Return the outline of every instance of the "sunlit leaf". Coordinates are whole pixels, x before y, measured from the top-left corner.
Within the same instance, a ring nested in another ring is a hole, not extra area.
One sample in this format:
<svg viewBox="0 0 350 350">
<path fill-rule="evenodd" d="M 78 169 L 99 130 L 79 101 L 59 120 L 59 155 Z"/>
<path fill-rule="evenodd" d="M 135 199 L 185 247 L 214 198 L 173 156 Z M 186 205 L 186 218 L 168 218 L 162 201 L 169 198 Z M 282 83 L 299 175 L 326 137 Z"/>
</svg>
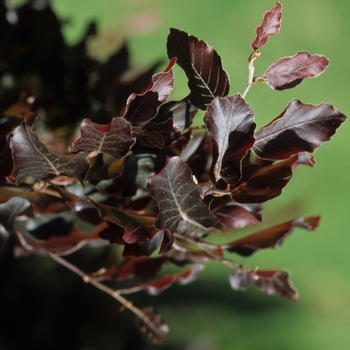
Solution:
<svg viewBox="0 0 350 350">
<path fill-rule="evenodd" d="M 30 127 L 23 123 L 15 129 L 10 145 L 11 146 L 14 165 L 12 172 L 9 178 L 13 183 L 18 184 L 25 178 L 30 176 L 35 178 L 44 179 L 54 176 L 64 175 L 72 178 L 76 178 L 79 182 L 83 183 L 90 165 L 88 160 L 82 152 L 74 156 L 61 156 L 49 151 L 45 144 L 40 141 L 36 133 L 33 132 Z"/>
<path fill-rule="evenodd" d="M 278 33 L 280 29 L 282 13 L 282 8 L 281 4 L 277 0 L 277 2 L 273 9 L 264 13 L 262 24 L 256 28 L 256 36 L 251 46 L 254 51 L 260 48 L 265 45 L 267 41 L 269 36 L 274 35 Z"/>
<path fill-rule="evenodd" d="M 269 124 L 257 131 L 255 135 L 256 141 L 252 148 L 255 154 L 262 158 L 271 160 L 286 159 L 293 155 L 303 152 L 312 152 L 324 142 L 329 140 L 336 131 L 339 126 L 345 121 L 346 116 L 329 104 L 322 103 L 318 105 L 305 104 L 297 100 L 292 100 L 288 105 L 284 112 Z"/>
<path fill-rule="evenodd" d="M 255 127 L 253 110 L 251 108 L 238 93 L 232 96 L 220 98 L 215 98 L 205 114 L 204 119 L 206 125 L 213 139 L 213 164 L 212 162 L 213 181 L 218 181 L 221 177 L 228 183 L 232 185 L 236 184 L 241 179 L 241 172 L 242 160 L 245 156 L 247 152 L 252 146 L 254 142 L 254 131 Z"/>
<path fill-rule="evenodd" d="M 318 77 L 327 67 L 330 61 L 325 56 L 319 55 L 315 55 L 311 56 L 308 52 L 300 52 L 292 57 L 286 57 L 278 60 L 268 67 L 268 68 L 263 75 L 263 78 L 268 86 L 273 89 L 280 90 L 291 88 L 301 83 L 304 78 Z"/>
<path fill-rule="evenodd" d="M 132 130 L 130 124 L 123 118 L 117 117 L 112 119 L 112 123 L 105 125 L 101 125 L 93 123 L 88 119 L 84 119 L 81 125 L 81 136 L 79 140 L 75 141 L 69 151 L 73 153 L 76 153 L 80 151 L 88 151 L 96 155 L 100 153 L 104 153 L 112 156 L 118 159 L 124 157 L 129 151 L 131 147 L 136 141 L 132 135 Z"/>
<path fill-rule="evenodd" d="M 220 246 L 221 248 L 238 254 L 244 256 L 249 256 L 257 250 L 269 248 L 278 248 L 282 243 L 286 237 L 290 235 L 295 227 L 300 227 L 309 230 L 315 230 L 319 224 L 320 218 L 321 217 L 318 216 L 305 218 L 300 217 L 255 233 L 229 243 Z"/>
<path fill-rule="evenodd" d="M 193 181 L 191 170 L 187 164 L 182 161 L 179 157 L 173 157 L 168 159 L 166 166 L 157 175 L 149 177 L 147 186 L 152 196 L 157 202 L 159 209 L 159 214 L 155 222 L 156 227 L 160 229 L 165 229 L 172 233 L 176 232 L 188 234 L 188 225 L 195 229 L 202 230 L 213 226 L 217 223 L 218 219 L 210 213 L 208 206 L 202 201 L 201 194 L 201 189 Z"/>
<path fill-rule="evenodd" d="M 227 96 L 229 89 L 229 79 L 227 73 L 222 67 L 221 58 L 212 47 L 208 46 L 204 41 L 200 40 L 193 36 L 189 35 L 185 32 L 172 28 L 168 37 L 167 46 L 168 58 L 176 57 L 179 65 L 186 73 L 188 80 L 188 85 L 191 92 L 189 97 L 192 104 L 201 109 L 205 109 L 212 101 L 217 96 Z"/>
</svg>

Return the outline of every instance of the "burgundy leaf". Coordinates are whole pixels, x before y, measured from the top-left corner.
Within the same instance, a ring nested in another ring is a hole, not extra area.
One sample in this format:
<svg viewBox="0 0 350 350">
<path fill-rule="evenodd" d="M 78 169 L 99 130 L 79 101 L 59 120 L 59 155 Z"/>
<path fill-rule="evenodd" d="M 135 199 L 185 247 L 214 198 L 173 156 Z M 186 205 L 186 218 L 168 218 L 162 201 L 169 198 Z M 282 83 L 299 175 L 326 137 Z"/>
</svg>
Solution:
<svg viewBox="0 0 350 350">
<path fill-rule="evenodd" d="M 213 161 L 211 167 L 213 182 L 218 181 L 221 177 L 228 183 L 232 185 L 236 184 L 241 179 L 241 175 L 242 160 L 254 143 L 254 131 L 255 127 L 253 110 L 251 108 L 237 92 L 235 95 L 221 98 L 215 98 L 205 114 L 204 119 L 206 125 L 213 139 Z"/>
<path fill-rule="evenodd" d="M 74 156 L 63 156 L 50 152 L 46 146 L 40 141 L 36 133 L 33 132 L 30 127 L 23 123 L 15 129 L 10 144 L 12 151 L 14 166 L 9 179 L 12 183 L 19 184 L 25 178 L 30 176 L 35 178 L 44 179 L 50 177 L 62 175 L 77 179 L 82 184 L 90 167 L 89 161 L 82 152 Z"/>
<path fill-rule="evenodd" d="M 79 140 L 75 141 L 69 151 L 73 153 L 81 151 L 87 151 L 91 152 L 95 155 L 102 153 L 108 154 L 118 159 L 124 157 L 129 151 L 131 147 L 135 142 L 135 140 L 132 136 L 132 130 L 130 124 L 123 118 L 117 117 L 112 119 L 111 124 L 101 125 L 93 123 L 88 119 L 84 119 L 81 126 L 81 136 Z"/>
<path fill-rule="evenodd" d="M 233 289 L 238 290 L 245 290 L 250 284 L 255 284 L 260 291 L 265 293 L 271 295 L 275 294 L 285 298 L 292 301 L 297 301 L 298 297 L 298 293 L 291 285 L 288 279 L 289 275 L 288 271 L 282 270 L 266 270 L 250 271 L 246 272 L 241 270 L 238 270 L 229 277 L 230 284 Z"/>
<path fill-rule="evenodd" d="M 312 152 L 324 142 L 329 140 L 336 130 L 345 120 L 346 116 L 329 104 L 322 103 L 318 105 L 304 104 L 297 100 L 292 100 L 288 105 L 285 111 L 268 125 L 260 129 L 255 135 L 256 141 L 252 148 L 255 154 L 262 158 L 271 160 L 286 159 L 293 155 L 303 152 Z"/>
<path fill-rule="evenodd" d="M 239 184 L 239 186 L 231 192 L 231 198 L 240 203 L 261 203 L 274 198 L 280 195 L 282 190 L 292 177 L 292 168 L 297 161 L 298 157 L 295 156 L 285 161 L 277 163 L 261 168 L 245 181 Z"/>
<path fill-rule="evenodd" d="M 188 79 L 188 85 L 191 92 L 189 97 L 192 104 L 201 109 L 205 110 L 216 96 L 227 96 L 229 89 L 229 78 L 222 66 L 221 58 L 212 47 L 208 46 L 204 41 L 200 40 L 193 36 L 189 35 L 185 32 L 172 28 L 168 37 L 167 46 L 168 58 L 176 57 L 179 65 L 185 72 Z"/>
<path fill-rule="evenodd" d="M 141 310 L 145 316 L 138 315 L 136 318 L 136 325 L 141 332 L 155 343 L 158 344 L 162 343 L 169 331 L 169 327 L 164 321 L 159 313 L 151 307 L 147 307 Z"/>
<path fill-rule="evenodd" d="M 164 121 L 170 119 L 173 121 L 179 131 L 183 131 L 191 125 L 194 117 L 198 110 L 197 108 L 188 101 L 188 99 L 184 99 L 179 101 L 170 101 L 161 105 L 156 116 L 155 120 L 159 123 L 159 120 Z"/>
<path fill-rule="evenodd" d="M 151 295 L 158 295 L 166 289 L 176 282 L 180 285 L 185 285 L 190 283 L 197 279 L 199 275 L 204 268 L 204 265 L 195 265 L 190 268 L 180 273 L 176 273 L 171 275 L 166 275 L 154 280 L 144 283 L 138 285 L 132 288 L 125 290 L 126 291 L 121 290 L 121 293 L 126 293 L 135 292 L 143 290 Z"/>
<path fill-rule="evenodd" d="M 234 252 L 240 255 L 245 256 L 249 256 L 255 252 L 256 250 L 270 248 L 278 248 L 282 243 L 286 237 L 290 235 L 295 227 L 298 227 L 310 230 L 315 230 L 319 223 L 320 219 L 319 216 L 304 218 L 300 217 L 290 221 L 263 230 L 221 246 L 222 249 L 226 249 L 231 252 Z"/>
<path fill-rule="evenodd" d="M 207 228 L 214 226 L 217 223 L 218 219 L 210 213 L 208 206 L 202 200 L 200 187 L 194 184 L 190 167 L 178 157 L 173 157 L 168 159 L 166 166 L 157 175 L 149 177 L 147 186 L 152 196 L 156 201 L 159 208 L 159 214 L 155 222 L 156 227 L 160 229 L 165 229 L 171 233 L 178 232 L 184 234 L 190 234 L 197 230 L 205 232 Z"/>
<path fill-rule="evenodd" d="M 248 210 L 242 206 L 234 205 L 228 205 L 230 206 L 225 206 L 217 211 L 215 211 L 215 215 L 220 219 L 220 223 L 223 227 L 224 231 L 231 229 L 238 229 L 253 225 L 261 222 L 261 215 L 252 213 Z"/>
<path fill-rule="evenodd" d="M 260 48 L 265 45 L 267 41 L 269 36 L 274 35 L 278 33 L 280 29 L 282 13 L 282 8 L 281 4 L 277 1 L 277 2 L 272 10 L 264 13 L 262 24 L 256 28 L 256 37 L 251 45 L 252 49 L 256 50 Z"/>
<path fill-rule="evenodd" d="M 151 90 L 158 93 L 158 100 L 162 102 L 164 102 L 167 100 L 173 89 L 173 80 L 174 82 L 172 69 L 176 62 L 176 58 L 172 58 L 169 63 L 165 70 L 161 73 L 159 73 L 155 74 L 152 78 L 152 82 L 148 88 L 147 87 L 147 91 Z"/>
<path fill-rule="evenodd" d="M 142 126 L 152 120 L 156 115 L 158 107 L 163 103 L 157 98 L 159 97 L 158 92 L 150 90 L 145 93 L 140 95 L 134 94 L 130 95 L 127 102 L 126 111 L 123 117 L 128 121 L 134 126 Z"/>
<path fill-rule="evenodd" d="M 311 56 L 308 52 L 298 52 L 295 56 L 282 58 L 273 63 L 264 73 L 263 78 L 269 87 L 276 90 L 282 90 L 291 88 L 301 83 L 304 78 L 318 77 L 327 67 L 330 61 L 325 56 L 319 55 L 315 55 Z"/>
</svg>

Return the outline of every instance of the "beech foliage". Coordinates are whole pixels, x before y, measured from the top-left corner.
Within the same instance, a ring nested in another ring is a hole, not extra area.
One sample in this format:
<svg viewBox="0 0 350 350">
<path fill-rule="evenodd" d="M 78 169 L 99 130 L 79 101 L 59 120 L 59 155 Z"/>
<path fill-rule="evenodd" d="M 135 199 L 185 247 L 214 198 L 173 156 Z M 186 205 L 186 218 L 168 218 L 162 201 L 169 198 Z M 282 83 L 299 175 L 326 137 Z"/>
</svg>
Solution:
<svg viewBox="0 0 350 350">
<path fill-rule="evenodd" d="M 259 229 L 263 217 L 263 203 L 278 197 L 301 165 L 314 166 L 313 152 L 332 137 L 347 117 L 327 102 L 314 105 L 294 99 L 267 125 L 256 131 L 255 116 L 246 96 L 253 84 L 262 83 L 277 91 L 295 87 L 305 79 L 317 77 L 324 72 L 330 62 L 325 56 L 299 52 L 293 57 L 284 57 L 271 64 L 262 75 L 254 76 L 254 62 L 271 36 L 280 33 L 282 6 L 278 0 L 273 9 L 265 13 L 251 45 L 252 51 L 248 61 L 248 82 L 243 92 L 230 92 L 230 81 L 219 54 L 203 40 L 178 29 L 171 28 L 166 43 L 168 62 L 162 71 L 159 62 L 140 73 L 132 70 L 127 44 L 123 45 L 105 62 L 95 61 L 86 52 L 86 40 L 96 34 L 96 25 L 91 23 L 80 43 L 71 47 L 64 43 L 57 17 L 44 32 L 35 31 L 35 40 L 19 42 L 29 23 L 35 24 L 35 12 L 40 11 L 43 17 L 53 14 L 48 3 L 42 10 L 35 10 L 30 1 L 17 10 L 18 22 L 2 28 L 2 36 L 12 38 L 0 46 L 2 77 L 13 77 L 13 86 L 1 86 L 0 173 L 0 242 L 3 246 L 11 235 L 17 236 L 16 256 L 30 254 L 47 254 L 74 272 L 62 257 L 85 247 L 121 246 L 120 255 L 99 273 L 78 272 L 84 279 L 102 290 L 104 281 L 115 282 L 115 287 L 103 289 L 136 315 L 136 326 L 154 342 L 163 342 L 169 328 L 158 312 L 151 307 L 139 309 L 120 296 L 137 292 L 157 295 L 174 284 L 185 285 L 197 279 L 208 261 L 216 261 L 228 270 L 228 280 L 233 290 L 244 290 L 252 285 L 263 293 L 277 295 L 296 302 L 298 294 L 285 269 L 263 270 L 246 267 L 243 258 L 264 249 L 279 248 L 296 228 L 314 231 L 321 221 L 319 216 L 293 218 L 269 228 Z M 176 64 L 182 68 L 188 79 L 189 94 L 180 100 L 170 100 L 174 82 L 173 69 Z M 242 238 L 234 238 L 238 229 L 256 225 L 255 233 Z M 203 124 L 195 127 L 192 122 L 199 109 L 204 111 Z M 215 244 L 210 241 L 213 233 L 234 233 L 221 236 L 225 243 Z M 171 274 L 162 272 L 164 265 L 176 265 L 180 271 Z M 128 288 L 118 288 L 118 281 L 130 281 Z M 2 2 L 2 14 L 8 10 Z"/>
</svg>

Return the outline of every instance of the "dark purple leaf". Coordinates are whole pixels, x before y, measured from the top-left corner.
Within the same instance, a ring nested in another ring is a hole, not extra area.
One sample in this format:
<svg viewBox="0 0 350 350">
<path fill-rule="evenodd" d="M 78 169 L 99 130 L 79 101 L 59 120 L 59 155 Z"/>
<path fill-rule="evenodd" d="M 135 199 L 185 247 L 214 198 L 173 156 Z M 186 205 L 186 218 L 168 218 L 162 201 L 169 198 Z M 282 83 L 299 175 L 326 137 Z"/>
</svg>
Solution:
<svg viewBox="0 0 350 350">
<path fill-rule="evenodd" d="M 238 187 L 231 192 L 231 198 L 240 203 L 261 203 L 274 198 L 280 195 L 282 190 L 292 177 L 292 168 L 297 161 L 297 155 L 285 161 L 273 164 L 262 168 L 258 170 L 250 177 L 245 181 L 239 184 Z"/>
<path fill-rule="evenodd" d="M 310 230 L 315 230 L 319 224 L 320 219 L 319 215 L 315 217 L 311 217 L 305 218 L 300 217 L 290 221 L 271 227 L 226 244 L 222 245 L 221 248 L 238 254 L 244 256 L 249 256 L 257 250 L 269 248 L 278 248 L 283 242 L 286 237 L 290 235 L 295 227 L 298 227 Z"/>
<path fill-rule="evenodd" d="M 212 47 L 208 46 L 204 41 L 200 40 L 193 36 L 189 35 L 185 32 L 172 28 L 168 37 L 167 46 L 168 58 L 176 57 L 179 65 L 185 72 L 188 79 L 188 85 L 191 92 L 189 96 L 191 103 L 197 107 L 204 110 L 212 101 L 217 96 L 227 96 L 229 89 L 229 79 L 227 73 L 222 67 L 221 58 Z"/>
<path fill-rule="evenodd" d="M 318 77 L 327 67 L 330 61 L 325 56 L 319 55 L 315 55 L 311 56 L 308 52 L 298 52 L 295 56 L 282 58 L 273 63 L 266 71 L 263 76 L 263 78 L 269 87 L 276 90 L 282 90 L 291 88 L 301 83 L 304 78 Z"/>
<path fill-rule="evenodd" d="M 274 295 L 275 294 L 285 298 L 291 301 L 297 301 L 298 297 L 298 293 L 291 285 L 288 279 L 289 275 L 288 271 L 282 270 L 271 270 L 245 271 L 239 270 L 234 273 L 230 275 L 229 279 L 231 287 L 236 290 L 245 290 L 250 284 L 255 284 L 260 291 L 270 295 Z"/>
<path fill-rule="evenodd" d="M 110 155 L 118 159 L 125 157 L 135 142 L 129 122 L 120 117 L 112 118 L 111 124 L 102 125 L 93 123 L 88 119 L 84 119 L 81 126 L 81 136 L 79 140 L 75 141 L 69 151 L 73 153 L 76 153 L 80 151 L 88 151 L 95 155 L 102 153 Z"/>
<path fill-rule="evenodd" d="M 241 179 L 241 174 L 242 160 L 254 143 L 254 131 L 255 127 L 253 110 L 251 108 L 238 93 L 232 96 L 220 98 L 215 98 L 205 114 L 204 119 L 206 125 L 213 139 L 213 160 L 211 168 L 212 174 L 212 181 L 217 182 L 221 178 L 231 185 L 235 184 Z"/>
<path fill-rule="evenodd" d="M 157 92 L 151 90 L 141 95 L 132 94 L 128 99 L 127 104 L 126 111 L 123 117 L 133 125 L 131 126 L 136 126 L 141 127 L 152 120 L 156 115 L 158 107 L 163 103 L 158 99 L 159 96 Z"/>
<path fill-rule="evenodd" d="M 217 223 L 218 219 L 210 213 L 208 206 L 204 203 L 201 197 L 201 189 L 193 181 L 191 168 L 178 157 L 173 157 L 168 159 L 166 166 L 157 175 L 149 177 L 147 186 L 152 196 L 156 201 L 159 208 L 159 214 L 155 222 L 156 227 L 160 229 L 165 229 L 171 233 L 178 232 L 184 234 L 190 234 L 198 230 L 205 232 L 207 228 L 214 226 Z"/>
<path fill-rule="evenodd" d="M 190 126 L 195 115 L 197 113 L 198 109 L 187 100 L 189 99 L 185 99 L 180 101 L 170 101 L 161 105 L 156 116 L 155 121 L 159 122 L 159 120 L 164 121 L 170 119 L 173 121 L 179 131 L 183 131 Z"/>
<path fill-rule="evenodd" d="M 155 343 L 158 344 L 162 343 L 169 331 L 169 327 L 164 321 L 159 313 L 151 307 L 148 307 L 141 310 L 144 314 L 144 317 L 136 316 L 136 325 L 141 332 Z"/>
<path fill-rule="evenodd" d="M 322 103 L 318 105 L 304 104 L 297 100 L 292 100 L 288 105 L 284 112 L 269 124 L 258 131 L 255 135 L 256 141 L 252 148 L 255 154 L 262 158 L 272 160 L 286 159 L 301 152 L 312 152 L 324 142 L 329 140 L 336 130 L 345 120 L 346 116 L 329 104 Z"/>
<path fill-rule="evenodd" d="M 256 50 L 260 48 L 265 45 L 267 41 L 269 36 L 274 35 L 278 33 L 280 29 L 282 13 L 282 8 L 281 4 L 277 0 L 277 2 L 273 9 L 264 13 L 262 24 L 256 28 L 256 37 L 251 45 L 252 49 Z"/>
<path fill-rule="evenodd" d="M 159 73 L 155 74 L 152 78 L 152 82 L 148 88 L 147 87 L 147 91 L 151 90 L 158 93 L 158 100 L 162 102 L 164 102 L 167 100 L 173 89 L 173 80 L 174 82 L 172 69 L 176 62 L 176 58 L 172 58 L 169 63 L 165 70 L 161 73 Z"/>
<path fill-rule="evenodd" d="M 63 156 L 50 152 L 46 146 L 40 141 L 36 133 L 33 132 L 30 127 L 24 123 L 16 128 L 10 143 L 14 165 L 12 172 L 9 179 L 13 183 L 18 184 L 25 178 L 29 176 L 36 178 L 43 179 L 56 176 L 67 176 L 72 178 L 76 178 L 79 182 L 83 183 L 90 166 L 89 161 L 82 152 L 74 156 Z"/>
</svg>

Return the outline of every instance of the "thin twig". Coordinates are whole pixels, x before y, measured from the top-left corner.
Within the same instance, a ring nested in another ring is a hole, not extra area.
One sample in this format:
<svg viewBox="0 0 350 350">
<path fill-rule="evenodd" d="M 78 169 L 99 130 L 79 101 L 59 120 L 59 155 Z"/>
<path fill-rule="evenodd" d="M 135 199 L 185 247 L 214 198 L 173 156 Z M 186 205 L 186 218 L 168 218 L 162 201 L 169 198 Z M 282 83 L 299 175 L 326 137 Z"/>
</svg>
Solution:
<svg viewBox="0 0 350 350">
<path fill-rule="evenodd" d="M 244 98 L 246 98 L 245 97 L 253 83 L 254 76 L 254 72 L 255 68 L 253 63 L 255 59 L 259 57 L 260 56 L 260 52 L 256 51 L 253 51 L 248 60 L 248 82 L 241 96 Z"/>
</svg>

